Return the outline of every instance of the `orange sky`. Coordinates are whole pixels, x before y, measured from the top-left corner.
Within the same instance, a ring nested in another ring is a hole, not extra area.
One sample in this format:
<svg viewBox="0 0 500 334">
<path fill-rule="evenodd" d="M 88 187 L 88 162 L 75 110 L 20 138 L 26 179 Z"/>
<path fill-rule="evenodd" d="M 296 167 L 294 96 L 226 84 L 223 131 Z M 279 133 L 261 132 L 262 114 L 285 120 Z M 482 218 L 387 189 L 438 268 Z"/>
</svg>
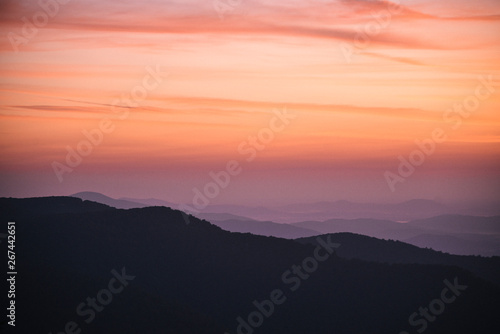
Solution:
<svg viewBox="0 0 500 334">
<path fill-rule="evenodd" d="M 155 197 L 177 202 L 190 202 L 194 187 L 201 189 L 210 181 L 209 172 L 223 170 L 229 160 L 240 162 L 242 170 L 212 203 L 269 203 L 345 199 L 361 201 L 397 201 L 411 198 L 496 200 L 500 194 L 500 4 L 497 0 L 393 1 L 334 0 L 274 1 L 175 1 L 130 1 L 46 0 L 45 11 L 37 1 L 7 1 L 0 2 L 0 54 L 1 66 L 0 97 L 0 160 L 1 196 L 64 195 L 85 190 L 99 191 L 111 196 Z M 417 146 L 414 141 L 430 138 L 437 127 L 447 137 L 404 182 L 388 183 L 386 171 L 398 175 L 399 155 L 408 159 Z M 241 151 L 250 136 L 255 136 L 269 125 L 277 110 L 286 111 L 295 117 L 259 151 L 251 162 Z M 76 149 L 86 138 L 82 131 L 96 132 L 104 118 L 108 120 L 107 133 L 75 167 L 66 163 L 67 148 Z M 216 11 L 214 2 L 227 11 Z"/>
</svg>

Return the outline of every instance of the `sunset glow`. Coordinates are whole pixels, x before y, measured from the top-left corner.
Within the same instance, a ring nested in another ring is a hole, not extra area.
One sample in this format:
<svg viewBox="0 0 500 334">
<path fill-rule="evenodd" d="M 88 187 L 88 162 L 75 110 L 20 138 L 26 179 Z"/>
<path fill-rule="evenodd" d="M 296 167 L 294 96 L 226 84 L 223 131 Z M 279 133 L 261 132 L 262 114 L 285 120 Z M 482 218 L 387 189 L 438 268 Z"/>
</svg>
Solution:
<svg viewBox="0 0 500 334">
<path fill-rule="evenodd" d="M 228 161 L 237 160 L 242 170 L 212 203 L 236 204 L 311 202 L 319 200 L 395 201 L 414 198 L 453 200 L 496 200 L 500 195 L 500 3 L 497 0 L 464 1 L 464 0 L 427 1 L 429 0 L 383 1 L 383 0 L 228 1 L 3 1 L 0 8 L 0 157 L 1 196 L 66 195 L 84 190 L 98 191 L 111 196 L 155 197 L 178 203 L 191 202 L 194 188 L 202 188 L 210 179 L 209 173 L 224 170 Z M 425 160 L 391 189 L 386 171 L 398 175 L 399 155 L 409 160 L 418 143 L 432 139 L 437 128 L 442 142 L 435 142 Z M 90 147 L 80 144 L 80 161 L 67 164 L 68 147 L 78 153 L 78 145 L 83 142 L 96 141 Z M 288 120 L 271 121 L 278 114 L 291 116 Z M 249 137 L 257 137 L 259 147 L 252 146 Z"/>
</svg>

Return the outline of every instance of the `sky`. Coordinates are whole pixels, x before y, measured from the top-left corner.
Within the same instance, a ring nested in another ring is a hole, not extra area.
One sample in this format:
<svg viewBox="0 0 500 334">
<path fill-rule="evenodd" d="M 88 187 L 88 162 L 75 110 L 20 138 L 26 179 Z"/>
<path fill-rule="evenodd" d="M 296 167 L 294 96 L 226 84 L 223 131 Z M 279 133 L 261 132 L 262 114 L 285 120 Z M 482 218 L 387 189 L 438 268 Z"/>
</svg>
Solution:
<svg viewBox="0 0 500 334">
<path fill-rule="evenodd" d="M 72 194 L 81 191 L 96 191 L 114 197 L 158 198 L 178 203 L 191 203 L 200 193 L 212 204 L 263 205 L 321 201 L 396 202 L 416 198 L 450 201 L 490 201 L 500 199 L 500 2 L 496 0 L 463 1 L 459 0 L 428 1 L 336 0 L 271 1 L 237 0 L 126 0 L 122 1 L 88 0 L 0 0 L 0 196 L 24 197 Z"/>
</svg>

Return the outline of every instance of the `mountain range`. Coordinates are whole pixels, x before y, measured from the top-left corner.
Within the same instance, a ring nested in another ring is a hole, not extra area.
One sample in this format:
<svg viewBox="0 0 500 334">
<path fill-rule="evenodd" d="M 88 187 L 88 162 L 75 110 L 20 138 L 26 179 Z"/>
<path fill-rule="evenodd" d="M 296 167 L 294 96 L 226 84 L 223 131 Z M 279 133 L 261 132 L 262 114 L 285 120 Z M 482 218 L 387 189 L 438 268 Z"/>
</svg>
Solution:
<svg viewBox="0 0 500 334">
<path fill-rule="evenodd" d="M 16 259 L 18 278 L 16 283 L 17 331 L 24 333 L 58 333 L 77 328 L 86 333 L 271 333 L 415 333 L 423 330 L 427 333 L 491 333 L 500 330 L 498 320 L 500 290 L 497 258 L 451 256 L 393 241 L 379 240 L 353 234 L 324 235 L 295 240 L 230 232 L 191 215 L 186 223 L 183 212 L 165 207 L 118 209 L 102 204 L 70 197 L 49 197 L 25 199 L 0 198 L 2 221 L 16 221 Z"/>
<path fill-rule="evenodd" d="M 366 219 L 389 220 L 397 222 L 429 218 L 442 215 L 491 216 L 500 215 L 500 202 L 485 204 L 463 203 L 445 204 L 431 200 L 415 199 L 398 203 L 358 203 L 342 200 L 329 202 L 299 203 L 277 206 L 214 205 L 210 205 L 200 210 L 191 204 L 179 203 L 174 203 L 153 198 L 145 199 L 130 198 L 126 197 L 115 199 L 96 192 L 80 192 L 70 196 L 107 204 L 114 207 L 125 209 L 148 206 L 164 206 L 174 208 L 182 208 L 192 207 L 190 213 L 196 216 L 202 216 L 208 214 L 229 214 L 254 220 L 269 221 L 280 223 L 296 223 L 304 221 L 323 221 L 331 219 Z"/>
<path fill-rule="evenodd" d="M 467 255 L 500 256 L 500 216 L 485 217 L 479 216 L 467 216 L 455 214 L 446 214 L 434 217 L 418 219 L 403 223 L 385 219 L 364 218 L 350 219 L 330 219 L 319 221 L 310 219 L 294 223 L 288 224 L 267 220 L 257 220 L 233 213 L 251 214 L 259 208 L 227 206 L 214 206 L 202 212 L 190 212 L 196 217 L 207 220 L 223 229 L 233 232 L 238 232 L 292 239 L 328 233 L 350 232 L 385 239 L 402 241 L 419 247 L 432 249 L 452 254 Z M 98 202 L 118 208 L 140 208 L 153 205 L 179 208 L 178 204 L 155 199 L 140 199 L 126 198 L 114 199 L 98 193 L 84 192 L 72 195 L 79 198 Z M 370 205 L 371 209 L 378 207 L 379 212 L 396 207 L 400 210 L 421 210 L 421 216 L 429 216 L 425 208 L 433 208 L 430 212 L 439 212 L 438 208 L 446 208 L 441 205 L 431 201 L 415 200 L 392 205 Z M 338 206 L 328 207 L 333 203 L 323 202 L 310 205 L 306 204 L 286 207 L 286 209 L 304 213 L 307 209 L 325 212 L 329 210 L 339 216 Z M 338 201 L 344 208 L 349 207 L 354 210 L 360 205 L 344 201 Z M 261 208 L 264 216 L 268 215 L 272 210 L 268 208 Z M 234 213 L 218 212 L 225 209 Z"/>
</svg>

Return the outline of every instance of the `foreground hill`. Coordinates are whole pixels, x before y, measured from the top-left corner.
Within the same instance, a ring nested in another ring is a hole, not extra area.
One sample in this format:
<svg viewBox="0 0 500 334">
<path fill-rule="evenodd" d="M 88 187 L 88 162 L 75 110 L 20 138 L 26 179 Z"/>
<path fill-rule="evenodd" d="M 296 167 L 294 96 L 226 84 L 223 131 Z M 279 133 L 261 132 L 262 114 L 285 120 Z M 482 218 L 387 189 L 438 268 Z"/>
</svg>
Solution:
<svg viewBox="0 0 500 334">
<path fill-rule="evenodd" d="M 500 235 L 498 234 L 493 235 L 475 234 L 459 234 L 455 233 L 450 235 L 449 234 L 433 233 L 424 233 L 417 236 L 401 240 L 407 243 L 423 248 L 431 248 L 435 250 L 444 251 L 448 253 L 460 255 L 470 255 L 470 254 L 486 256 L 500 256 Z"/>
<path fill-rule="evenodd" d="M 330 235 L 332 241 L 343 245 L 335 252 L 339 257 L 349 259 L 357 259 L 375 262 L 395 264 L 441 264 L 452 265 L 460 267 L 470 271 L 478 276 L 495 283 L 500 287 L 500 257 L 460 256 L 435 251 L 431 249 L 424 249 L 403 242 L 390 240 L 382 240 L 372 237 L 349 233 L 338 233 Z M 317 245 L 317 240 L 313 237 L 295 239 L 300 243 Z"/>
<path fill-rule="evenodd" d="M 456 215 L 444 215 L 412 221 L 405 224 L 385 219 L 372 219 L 380 216 L 381 212 L 390 213 L 389 217 L 409 218 L 401 213 L 420 213 L 411 217 L 425 217 L 443 212 L 447 207 L 435 202 L 426 200 L 413 200 L 396 204 L 358 204 L 345 201 L 290 205 L 272 209 L 237 206 L 210 206 L 201 212 L 191 213 L 196 217 L 207 220 L 229 231 L 292 239 L 328 233 L 349 232 L 372 236 L 378 238 L 399 240 L 419 247 L 432 249 L 458 255 L 500 256 L 500 216 L 484 217 Z M 72 195 L 85 200 L 89 200 L 124 209 L 152 206 L 164 206 L 175 208 L 180 206 L 173 203 L 155 199 L 140 199 L 126 198 L 116 199 L 94 192 L 83 192 Z M 274 217 L 276 220 L 257 220 L 228 212 L 237 212 L 258 217 Z M 344 219 L 330 218 L 344 215 L 357 217 L 361 216 L 373 218 Z M 293 224 L 276 224 L 284 220 L 300 220 L 304 220 Z M 318 221 L 321 217 L 325 219 Z"/>
<path fill-rule="evenodd" d="M 18 273 L 16 287 L 17 322 L 16 333 L 57 333 L 79 328 L 84 333 L 289 333 L 398 333 L 402 331 L 414 332 L 426 326 L 426 333 L 491 333 L 500 330 L 498 321 L 500 290 L 497 286 L 455 266 L 407 264 L 387 264 L 336 257 L 332 241 L 324 235 L 322 248 L 290 240 L 228 232 L 192 216 L 186 225 L 182 212 L 162 207 L 123 210 L 69 198 L 40 198 L 26 200 L 0 199 L 2 221 L 16 221 L 16 264 Z M 439 315 L 429 322 L 416 314 L 420 325 L 411 325 L 408 320 L 420 307 L 433 309 Z M 445 297 L 446 304 L 433 301 Z"/>
<path fill-rule="evenodd" d="M 411 221 L 407 223 L 399 223 L 387 220 L 361 219 L 348 220 L 344 219 L 332 219 L 324 221 L 308 221 L 292 224 L 294 226 L 317 231 L 322 234 L 347 232 L 366 235 L 381 239 L 389 239 L 403 241 L 421 247 L 428 247 L 440 251 L 461 255 L 500 256 L 500 216 L 486 217 L 451 215 L 445 215 L 422 220 Z"/>
</svg>

